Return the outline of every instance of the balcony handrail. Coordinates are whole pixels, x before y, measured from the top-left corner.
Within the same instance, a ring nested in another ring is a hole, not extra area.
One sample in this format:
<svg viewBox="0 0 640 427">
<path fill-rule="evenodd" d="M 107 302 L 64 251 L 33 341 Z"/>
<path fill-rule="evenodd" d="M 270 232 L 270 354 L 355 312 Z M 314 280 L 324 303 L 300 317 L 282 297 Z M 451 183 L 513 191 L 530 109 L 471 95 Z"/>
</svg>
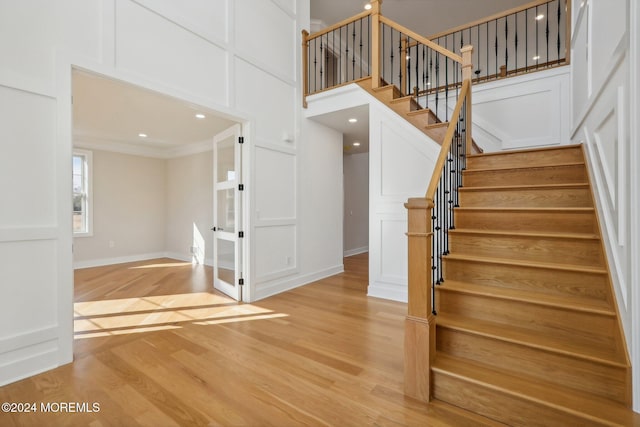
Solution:
<svg viewBox="0 0 640 427">
<path fill-rule="evenodd" d="M 440 53 L 461 64 L 462 64 L 462 57 L 447 49 L 434 42 L 428 38 L 420 35 L 417 33 L 386 17 L 381 15 L 380 18 L 380 22 L 387 25 L 392 28 L 412 38 L 418 42 L 425 45 L 434 50 Z"/>
<path fill-rule="evenodd" d="M 317 32 L 312 33 L 308 35 L 307 39 L 309 41 L 322 36 L 347 25 L 355 22 L 372 14 L 372 10 L 367 10 L 351 17 L 345 19 L 336 23 Z"/>
<path fill-rule="evenodd" d="M 528 9 L 548 3 L 553 0 L 536 0 L 529 3 L 522 5 L 488 16 L 476 20 L 469 23 L 466 23 L 437 33 L 426 37 L 431 40 L 474 27 L 492 21 L 524 11 Z"/>
</svg>

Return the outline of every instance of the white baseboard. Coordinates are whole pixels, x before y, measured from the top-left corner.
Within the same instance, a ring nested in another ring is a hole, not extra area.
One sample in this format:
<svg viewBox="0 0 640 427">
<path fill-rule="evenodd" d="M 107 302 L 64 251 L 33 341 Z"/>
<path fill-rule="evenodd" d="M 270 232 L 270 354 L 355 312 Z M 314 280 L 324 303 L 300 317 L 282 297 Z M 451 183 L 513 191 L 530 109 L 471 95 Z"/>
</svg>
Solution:
<svg viewBox="0 0 640 427">
<path fill-rule="evenodd" d="M 32 376 L 59 366 L 59 345 L 58 328 L 54 326 L 6 338 L 0 339 L 0 387 L 5 385 Z"/>
<path fill-rule="evenodd" d="M 348 257 L 367 252 L 369 251 L 369 247 L 367 246 L 363 246 L 363 247 L 346 250 L 345 250 L 343 255 L 344 257 Z"/>
<path fill-rule="evenodd" d="M 369 284 L 367 296 L 371 297 L 375 297 L 390 300 L 406 303 L 408 302 L 408 291 L 406 286 L 402 287 L 397 285 L 382 283 L 376 283 L 374 282 Z"/>
<path fill-rule="evenodd" d="M 192 255 L 185 253 L 183 254 L 175 252 L 157 252 L 159 253 L 140 254 L 122 257 L 107 258 L 74 262 L 74 269 L 78 269 L 98 267 L 108 265 L 142 261 L 161 258 L 169 258 L 185 262 L 192 262 Z M 204 264 L 205 265 L 213 267 L 213 258 L 206 258 Z"/>
<path fill-rule="evenodd" d="M 340 264 L 326 269 L 315 272 L 268 284 L 256 284 L 253 297 L 251 302 L 266 298 L 319 280 L 344 272 L 344 265 Z"/>
<path fill-rule="evenodd" d="M 93 260 L 79 261 L 74 261 L 74 269 L 79 269 L 97 267 L 101 266 L 133 262 L 143 261 L 152 259 L 168 257 L 166 252 L 156 252 L 158 253 L 139 254 L 127 256 L 110 258 L 97 259 Z"/>
<path fill-rule="evenodd" d="M 186 253 L 180 254 L 182 253 L 172 252 L 166 252 L 165 257 L 185 262 L 192 262 L 193 258 L 191 254 Z M 206 258 L 204 261 L 204 265 L 208 266 L 213 267 L 213 258 Z"/>
</svg>

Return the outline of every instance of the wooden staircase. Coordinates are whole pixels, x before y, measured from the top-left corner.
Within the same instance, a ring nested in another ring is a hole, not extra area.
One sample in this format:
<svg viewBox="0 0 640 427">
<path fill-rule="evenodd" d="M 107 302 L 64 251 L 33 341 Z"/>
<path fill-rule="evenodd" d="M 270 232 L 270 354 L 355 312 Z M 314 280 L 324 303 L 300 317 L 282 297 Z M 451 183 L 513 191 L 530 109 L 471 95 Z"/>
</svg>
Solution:
<svg viewBox="0 0 640 427">
<path fill-rule="evenodd" d="M 473 155 L 469 156 L 460 194 L 460 207 L 455 209 L 456 229 L 450 231 L 450 254 L 443 257 L 445 281 L 436 290 L 436 355 L 431 372 L 434 398 L 509 425 L 536 426 L 589 426 L 640 425 L 640 417 L 631 411 L 631 371 L 610 280 L 582 146 L 564 147 Z"/>
<path fill-rule="evenodd" d="M 412 96 L 404 96 L 398 88 L 394 85 L 386 85 L 376 88 L 372 88 L 371 78 L 369 77 L 356 81 L 359 85 L 398 114 L 435 141 L 442 144 L 449 123 L 441 121 L 430 109 L 421 107 Z"/>
</svg>

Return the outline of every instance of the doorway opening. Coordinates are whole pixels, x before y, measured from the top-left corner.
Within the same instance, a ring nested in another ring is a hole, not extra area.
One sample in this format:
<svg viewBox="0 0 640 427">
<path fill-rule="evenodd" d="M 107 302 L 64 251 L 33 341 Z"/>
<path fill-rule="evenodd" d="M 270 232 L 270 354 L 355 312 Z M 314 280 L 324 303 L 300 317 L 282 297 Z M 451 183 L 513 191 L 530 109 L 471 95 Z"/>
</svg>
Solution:
<svg viewBox="0 0 640 427">
<path fill-rule="evenodd" d="M 214 137 L 232 127 L 241 131 L 241 125 L 233 118 L 189 102 L 85 70 L 72 69 L 73 106 L 72 110 L 74 163 L 74 203 L 69 206 L 74 219 L 73 254 L 76 273 L 76 300 L 86 305 L 104 289 L 93 289 L 85 274 L 77 275 L 83 269 L 96 269 L 96 274 L 131 267 L 130 274 L 110 292 L 137 298 L 172 296 L 171 279 L 183 275 L 188 286 L 180 291 L 215 295 L 213 270 L 216 265 L 216 248 L 213 231 L 214 215 L 218 208 L 214 195 Z M 241 265 L 242 245 L 242 240 L 237 245 L 236 265 Z M 78 314 L 76 325 L 89 322 Z M 119 309 L 126 311 L 127 298 L 123 298 L 122 305 Z M 81 287 L 77 282 L 79 276 L 83 277 Z M 237 206 L 230 213 L 241 211 Z M 240 225 L 240 216 L 233 221 Z"/>
</svg>

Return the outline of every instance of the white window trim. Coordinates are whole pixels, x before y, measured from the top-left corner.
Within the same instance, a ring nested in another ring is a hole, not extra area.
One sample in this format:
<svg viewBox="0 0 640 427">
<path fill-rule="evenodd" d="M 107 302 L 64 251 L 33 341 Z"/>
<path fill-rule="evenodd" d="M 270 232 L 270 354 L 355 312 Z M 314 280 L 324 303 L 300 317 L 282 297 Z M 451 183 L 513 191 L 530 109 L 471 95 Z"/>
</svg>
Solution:
<svg viewBox="0 0 640 427">
<path fill-rule="evenodd" d="M 85 157 L 87 174 L 86 180 L 87 194 L 86 202 L 87 216 L 87 232 L 73 232 L 73 237 L 92 237 L 93 235 L 93 172 L 92 151 L 73 148 L 73 155 L 80 155 Z M 73 207 L 71 207 L 72 213 L 72 219 L 73 217 Z"/>
</svg>

